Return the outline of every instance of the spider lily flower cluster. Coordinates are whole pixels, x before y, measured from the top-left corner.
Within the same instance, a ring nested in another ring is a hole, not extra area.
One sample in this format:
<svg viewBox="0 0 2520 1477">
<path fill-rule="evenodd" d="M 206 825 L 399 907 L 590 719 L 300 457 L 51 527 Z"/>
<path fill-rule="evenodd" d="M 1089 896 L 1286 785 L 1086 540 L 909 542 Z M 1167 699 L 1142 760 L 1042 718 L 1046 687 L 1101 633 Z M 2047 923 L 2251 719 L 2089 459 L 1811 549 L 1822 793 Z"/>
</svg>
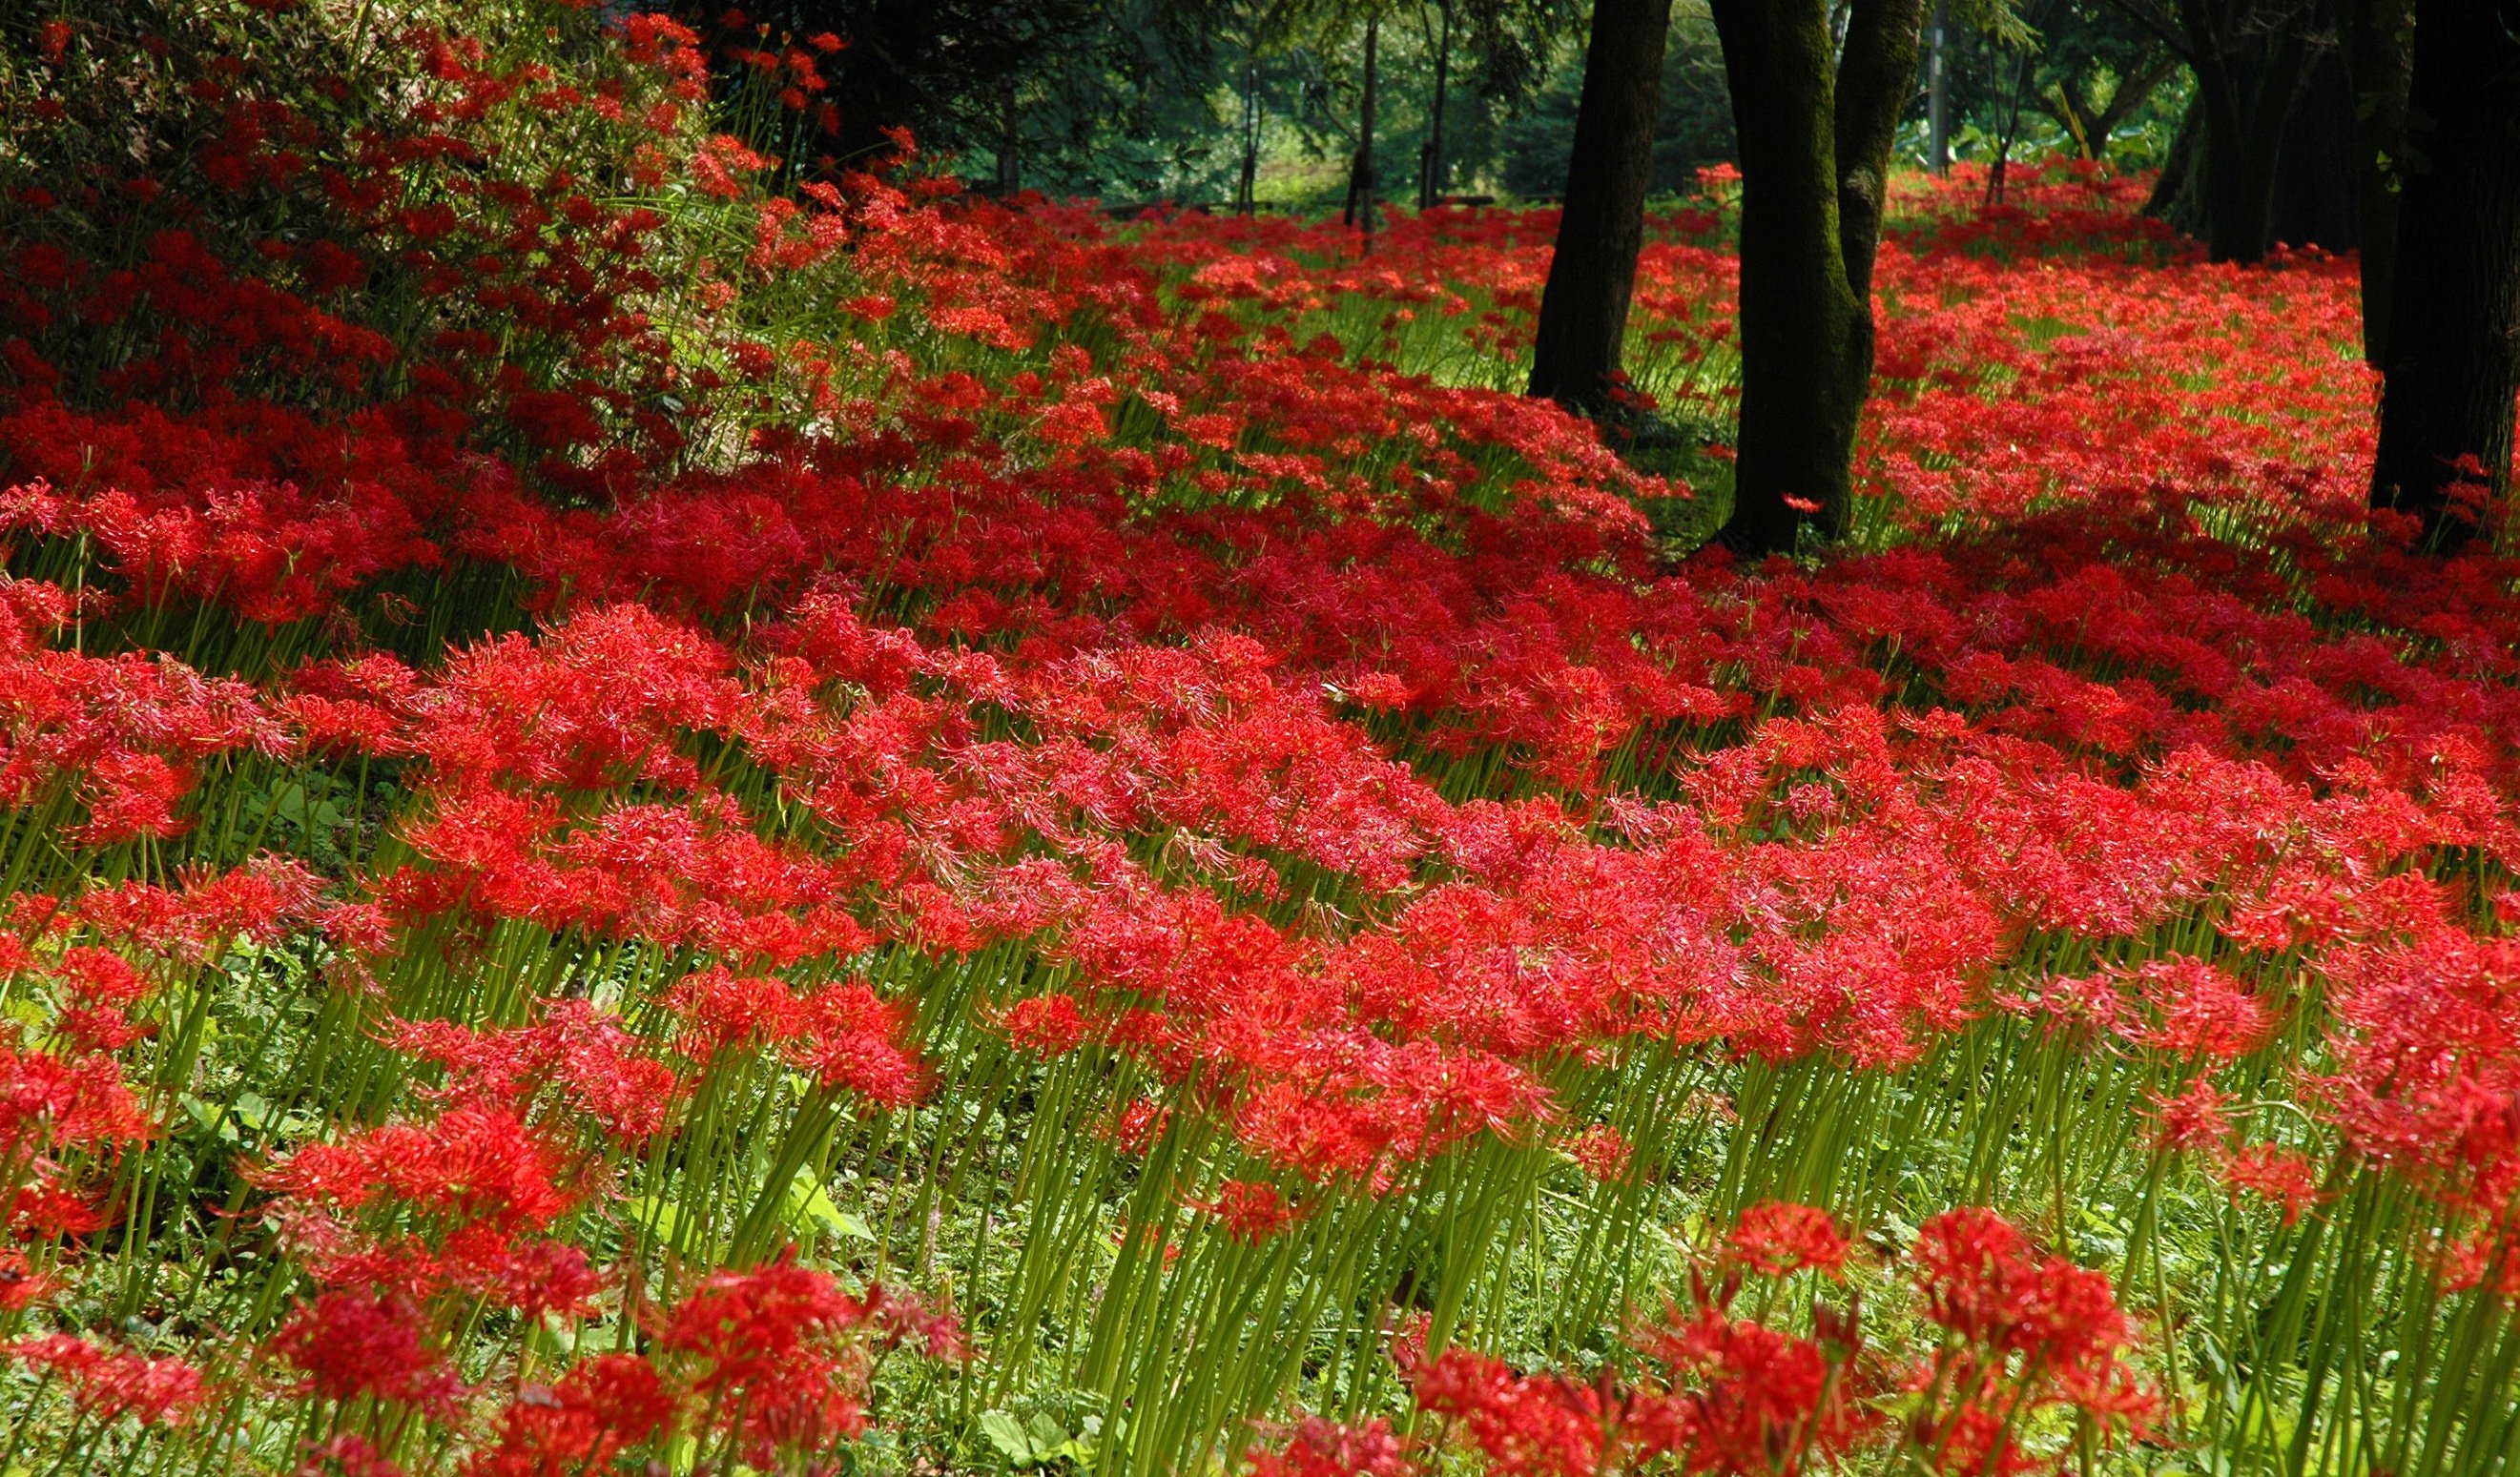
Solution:
<svg viewBox="0 0 2520 1477">
<path fill-rule="evenodd" d="M 2520 779 L 2520 566 L 2486 552 L 2435 563 L 2359 515 L 2367 402 L 2347 263 L 2209 269 L 2129 215 L 2124 181 L 2061 172 L 1988 214 L 1927 190 L 1883 259 L 1882 390 L 1862 450 L 1863 545 L 1807 562 L 1678 561 L 1647 515 L 1692 495 L 1509 384 L 1547 258 L 1545 213 L 1428 211 L 1356 260 L 1332 228 L 964 201 L 903 156 L 855 173 L 816 160 L 836 44 L 516 3 L 341 15 L 263 0 L 240 10 L 4 23 L 0 229 L 0 1469 L 476 1474 L 988 1466 L 1337 1473 L 2091 1469 L 2205 1451 L 2233 1471 L 2499 1473 L 2520 1438 L 2520 1017 L 2509 892 Z M 1722 202 L 1659 218 L 1641 272 L 1637 394 L 1675 422 L 1721 425 L 1733 365 Z"/>
</svg>

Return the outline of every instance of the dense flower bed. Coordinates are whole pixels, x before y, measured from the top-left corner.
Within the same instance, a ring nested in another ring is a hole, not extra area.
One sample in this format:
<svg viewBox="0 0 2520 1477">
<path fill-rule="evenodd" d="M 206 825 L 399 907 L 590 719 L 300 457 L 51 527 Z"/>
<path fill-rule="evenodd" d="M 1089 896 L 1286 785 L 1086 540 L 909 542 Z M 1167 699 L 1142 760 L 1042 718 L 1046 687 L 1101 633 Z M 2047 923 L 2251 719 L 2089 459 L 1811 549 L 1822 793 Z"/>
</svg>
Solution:
<svg viewBox="0 0 2520 1477">
<path fill-rule="evenodd" d="M 1913 1464 L 1951 1473 L 2204 1459 L 2218 1469 L 2496 1473 L 2508 1462 L 2520 1347 L 2520 960 L 2506 938 L 2520 761 L 2513 563 L 2419 559 L 2358 512 L 2369 425 L 2349 262 L 2209 268 L 2129 214 L 2125 182 L 2058 172 L 1982 210 L 1972 181 L 1922 189 L 1882 265 L 1883 349 L 1858 548 L 1747 569 L 1685 546 L 1722 486 L 1732 275 L 1723 193 L 1659 220 L 1641 282 L 1636 381 L 1692 449 L 1661 460 L 1511 393 L 1554 221 L 1536 211 L 1397 218 L 1365 256 L 1335 228 L 962 201 L 904 157 L 866 173 L 796 172 L 717 131 L 698 36 L 647 17 L 616 31 L 522 1 L 345 19 L 291 6 L 2 23 L 0 394 L 6 920 L 0 938 L 2 1470 L 529 1472 L 946 1466 L 1399 1473 L 1456 1453 L 1512 1473 Z M 742 106 L 814 114 L 824 39 L 752 53 Z"/>
</svg>

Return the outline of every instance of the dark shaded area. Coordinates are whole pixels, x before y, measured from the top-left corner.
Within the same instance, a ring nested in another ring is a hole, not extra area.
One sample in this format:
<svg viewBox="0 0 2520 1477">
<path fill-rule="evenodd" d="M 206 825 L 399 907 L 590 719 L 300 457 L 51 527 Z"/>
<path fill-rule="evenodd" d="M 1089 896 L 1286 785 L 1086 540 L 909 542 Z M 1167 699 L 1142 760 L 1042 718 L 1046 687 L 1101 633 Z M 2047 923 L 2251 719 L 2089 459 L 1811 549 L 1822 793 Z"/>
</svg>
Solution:
<svg viewBox="0 0 2520 1477">
<path fill-rule="evenodd" d="M 2418 0 L 2405 169 L 2398 221 L 2398 262 L 2392 288 L 2380 428 L 2371 492 L 2372 506 L 2417 516 L 2427 547 L 2453 550 L 2472 539 L 2481 501 L 2507 496 L 2520 371 L 2520 7 L 2503 0 Z"/>
<path fill-rule="evenodd" d="M 887 130 L 907 127 L 924 151 L 987 160 L 996 186 L 1101 184 L 1124 189 L 1189 157 L 1218 167 L 1235 153 L 1229 127 L 1206 96 L 1221 78 L 1220 27 L 1226 8 L 1196 0 L 773 0 L 736 12 L 688 4 L 689 20 L 750 45 L 830 32 L 847 44 L 822 66 L 838 111 L 837 131 L 816 141 L 831 166 L 855 167 L 890 152 Z"/>
<path fill-rule="evenodd" d="M 2237 253 L 2230 259 L 2253 259 L 2272 246 L 2315 246 L 2339 252 L 2357 248 L 2362 239 L 2356 203 L 2354 103 L 2342 52 L 2322 47 L 2304 67 L 2296 101 L 2287 111 L 2271 168 L 2272 183 L 2261 226 L 2236 221 L 2228 227 L 2233 240 L 2253 243 L 2254 251 Z M 2211 242 L 2217 213 L 2207 141 L 2207 108 L 2202 99 L 2192 99 L 2153 195 L 2152 210 L 2184 235 Z M 2227 216 L 2248 208 L 2248 202 L 2234 200 L 2219 207 Z M 2235 175 L 2227 185 L 2236 192 L 2241 183 Z"/>
</svg>

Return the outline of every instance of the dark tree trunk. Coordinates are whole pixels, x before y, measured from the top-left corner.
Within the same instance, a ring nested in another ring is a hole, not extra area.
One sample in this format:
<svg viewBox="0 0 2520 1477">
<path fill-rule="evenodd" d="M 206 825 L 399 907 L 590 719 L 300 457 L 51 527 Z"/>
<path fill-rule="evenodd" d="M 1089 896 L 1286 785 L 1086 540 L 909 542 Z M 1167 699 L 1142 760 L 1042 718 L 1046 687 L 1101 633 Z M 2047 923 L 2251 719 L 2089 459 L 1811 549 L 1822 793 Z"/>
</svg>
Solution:
<svg viewBox="0 0 2520 1477">
<path fill-rule="evenodd" d="M 1249 215 L 1256 211 L 1256 173 L 1261 136 L 1260 76 L 1259 40 L 1256 33 L 1248 40 L 1239 135 L 1240 156 L 1236 198 L 1236 208 L 1238 214 Z"/>
<path fill-rule="evenodd" d="M 2202 197 L 2203 107 L 2200 97 L 2190 96 L 2145 206 L 2145 213 L 2162 219 L 2182 234 L 2201 236 L 2203 220 Z"/>
<path fill-rule="evenodd" d="M 2481 480 L 2460 463 L 2475 458 L 2491 498 L 2507 494 L 2520 366 L 2514 336 L 2520 334 L 2520 41 L 2485 0 L 2416 0 L 2406 153 L 2371 505 L 2419 516 L 2428 548 L 2453 550 L 2474 535 L 2473 510 L 2458 506 L 2452 485 Z"/>
<path fill-rule="evenodd" d="M 1662 67 L 1672 0 L 1596 0 L 1560 223 L 1537 324 L 1530 395 L 1551 397 L 1578 413 L 1595 414 L 1608 408 L 1620 369 L 1627 316 L 1642 241 L 1643 204 L 1650 183 L 1653 134 L 1659 119 Z"/>
<path fill-rule="evenodd" d="M 2283 139 L 2305 80 L 2312 52 L 2297 23 L 2285 23 L 2274 36 L 2242 122 L 2246 129 L 2236 158 L 2224 155 L 2222 163 L 2237 169 L 2233 188 L 2215 188 L 2213 199 L 2224 206 L 2209 232 L 2208 256 L 2221 261 L 2256 262 L 2272 244 Z"/>
<path fill-rule="evenodd" d="M 1236 205 L 1237 213 L 1244 215 L 1254 214 L 1256 207 L 1256 179 L 1258 132 L 1256 114 L 1257 96 L 1246 96 L 1242 150 L 1237 185 Z"/>
<path fill-rule="evenodd" d="M 1453 33 L 1453 14 L 1450 0 L 1443 0 L 1439 5 L 1440 29 L 1435 50 L 1435 67 L 1433 93 L 1427 137 L 1422 148 L 1419 173 L 1418 205 L 1420 211 L 1434 207 L 1441 196 L 1442 186 L 1444 121 L 1448 99 L 1449 67 Z"/>
<path fill-rule="evenodd" d="M 2298 247 L 2313 246 L 2339 252 L 2357 247 L 2362 240 L 2356 201 L 2353 102 L 2341 46 L 2320 49 L 2308 68 L 2299 103 L 2285 128 L 2270 226 L 2272 241 Z"/>
<path fill-rule="evenodd" d="M 2197 85 L 2147 209 L 2182 232 L 2203 240 L 2215 261 L 2256 262 L 2276 241 L 2344 250 L 2360 244 L 2364 230 L 2355 202 L 2354 127 L 2345 63 L 2323 6 L 2268 7 L 2245 0 L 2181 0 L 2178 41 Z"/>
<path fill-rule="evenodd" d="M 2401 156 L 2405 143 L 2413 23 L 2413 0 L 2345 0 L 2347 15 L 2345 58 L 2349 115 L 2352 121 L 2355 208 L 2360 256 L 2364 356 L 2373 367 L 2385 367 L 2390 303 L 2397 251 Z"/>
<path fill-rule="evenodd" d="M 1990 205 L 2002 204 L 2004 201 L 2010 150 L 2017 135 L 2024 98 L 2033 60 L 2032 54 L 2026 47 L 2017 56 L 2008 87 L 2005 116 L 1998 135 L 1998 144 L 1988 175 L 1984 203 Z M 2028 23 L 2036 30 L 2044 21 L 2048 6 L 2042 5 L 2037 8 Z"/>
<path fill-rule="evenodd" d="M 1948 65 L 1949 31 L 1948 0 L 1935 0 L 1929 33 L 1928 95 L 1928 168 L 1936 175 L 1947 175 L 1951 164 Z"/>
<path fill-rule="evenodd" d="M 1015 88 L 1011 84 L 1005 88 L 1001 101 L 1000 136 L 996 163 L 994 189 L 1001 200 L 1012 199 L 1020 187 L 1020 135 L 1018 103 Z"/>
<path fill-rule="evenodd" d="M 1726 58 L 1742 171 L 1739 334 L 1743 363 L 1734 508 L 1721 537 L 1731 549 L 1751 554 L 1790 550 L 1806 521 L 1834 537 L 1850 526 L 1852 447 L 1871 373 L 1874 344 L 1869 290 L 1896 124 L 1915 76 L 1922 0 L 1853 0 L 1842 48 L 1834 46 L 1824 0 L 1714 0 L 1712 11 Z"/>
<path fill-rule="evenodd" d="M 1375 178 L 1375 141 L 1377 97 L 1378 17 L 1368 22 L 1366 29 L 1359 141 L 1352 162 L 1345 216 L 1346 223 L 1357 225 L 1370 240 L 1374 227 L 1376 183 Z"/>
<path fill-rule="evenodd" d="M 2192 162 L 2194 199 L 2202 206 L 2203 234 L 2211 259 L 2256 263 L 2272 244 L 2284 136 L 2315 55 L 2307 18 L 2291 13 L 2262 21 L 2248 0 L 2181 0 L 2180 20 L 2196 84 L 2193 112 L 2201 158 Z"/>
<path fill-rule="evenodd" d="M 2181 21 L 2187 37 L 2195 84 L 2196 146 L 2200 156 L 2191 165 L 2196 201 L 2204 207 L 2204 234 L 2213 258 L 2228 261 L 2227 243 L 2237 235 L 2234 201 L 2244 169 L 2243 154 L 2250 111 L 2243 96 L 2242 60 L 2236 53 L 2236 42 L 2225 34 L 2228 6 L 2219 0 L 2182 0 Z"/>
</svg>

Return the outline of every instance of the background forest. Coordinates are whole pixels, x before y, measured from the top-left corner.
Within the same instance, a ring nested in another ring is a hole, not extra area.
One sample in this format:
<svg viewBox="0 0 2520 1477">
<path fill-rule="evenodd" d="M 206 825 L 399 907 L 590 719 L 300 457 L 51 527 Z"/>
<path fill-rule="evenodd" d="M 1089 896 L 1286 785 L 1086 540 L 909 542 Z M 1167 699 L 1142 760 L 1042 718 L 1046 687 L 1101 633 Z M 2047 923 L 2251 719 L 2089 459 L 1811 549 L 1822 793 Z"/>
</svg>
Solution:
<svg viewBox="0 0 2520 1477">
<path fill-rule="evenodd" d="M 1448 0 L 1372 4 L 1344 0 L 1054 0 L 1033 6 L 894 4 L 881 0 L 796 0 L 725 15 L 800 35 L 824 30 L 859 38 L 832 69 L 836 93 L 855 99 L 834 157 L 878 148 L 882 126 L 906 126 L 974 188 L 1131 203 L 1307 211 L 1345 205 L 1363 135 L 1368 52 L 1372 52 L 1375 198 L 1404 205 L 1464 195 L 1521 203 L 1553 200 L 1564 187 L 1590 7 L 1577 0 Z M 1940 155 L 1926 75 L 1904 118 L 1899 153 L 1908 164 L 2085 157 L 2127 170 L 2155 169 L 2179 157 L 2195 86 L 2171 14 L 2138 0 L 2033 0 L 2015 10 L 1967 4 L 1941 10 L 1924 66 L 1944 75 Z M 1675 5 L 1653 175 L 1661 194 L 1686 193 L 1697 169 L 1734 157 L 1722 55 L 1703 3 Z M 2339 64 L 2324 54 L 2302 90 L 2283 240 L 2345 247 L 2351 222 L 2317 210 L 2320 192 L 2342 189 L 2345 154 L 2316 114 Z"/>
</svg>

